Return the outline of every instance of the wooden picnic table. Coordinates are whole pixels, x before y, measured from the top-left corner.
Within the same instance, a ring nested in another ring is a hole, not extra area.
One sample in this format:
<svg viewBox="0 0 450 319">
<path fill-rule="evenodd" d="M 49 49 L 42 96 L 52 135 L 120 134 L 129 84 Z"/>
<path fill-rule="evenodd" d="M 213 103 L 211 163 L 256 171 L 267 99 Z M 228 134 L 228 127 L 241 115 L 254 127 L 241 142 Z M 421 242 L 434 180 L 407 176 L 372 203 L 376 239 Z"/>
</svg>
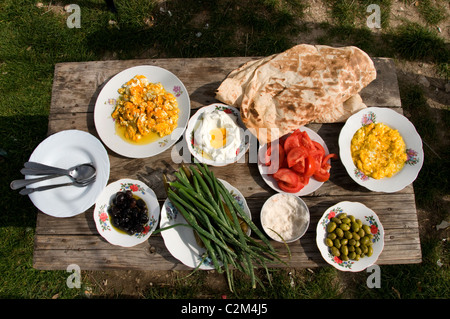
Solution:
<svg viewBox="0 0 450 319">
<path fill-rule="evenodd" d="M 143 65 L 155 65 L 171 71 L 183 82 L 190 95 L 192 114 L 200 107 L 219 101 L 215 100 L 215 91 L 229 72 L 246 62 L 257 57 L 225 57 L 216 58 L 148 59 L 60 63 L 55 66 L 54 78 L 48 128 L 48 135 L 67 129 L 75 129 L 89 132 L 98 138 L 93 116 L 96 99 L 104 84 L 117 73 L 132 66 Z M 292 255 L 288 266 L 302 268 L 328 265 L 319 253 L 315 239 L 317 222 L 327 208 L 341 201 L 356 201 L 364 204 L 377 213 L 385 231 L 385 246 L 377 262 L 378 265 L 420 263 L 422 259 L 414 191 L 412 184 L 395 193 L 372 192 L 355 183 L 348 174 L 340 161 L 333 161 L 330 180 L 312 194 L 302 197 L 309 207 L 311 216 L 310 226 L 303 238 L 289 245 Z M 71 218 L 55 218 L 38 211 L 33 264 L 36 269 L 65 270 L 69 264 L 77 264 L 83 270 L 183 270 L 190 269 L 173 257 L 167 249 L 160 235 L 152 236 L 145 242 L 131 248 L 122 248 L 108 243 L 96 230 L 92 207 L 85 212 Z M 156 156 L 142 159 L 126 158 L 115 153 L 105 146 L 108 152 L 111 166 L 109 183 L 124 178 L 139 179 L 154 190 L 161 205 L 166 198 L 162 182 L 162 173 L 172 173 L 180 167 L 171 160 L 170 149 Z M 261 208 L 266 199 L 276 193 L 262 180 L 256 163 L 248 163 L 248 152 L 246 162 L 223 167 L 211 167 L 217 177 L 224 179 L 239 189 L 246 199 L 254 220 L 259 227 L 259 216 Z M 402 112 L 395 66 L 392 60 L 384 58 L 373 58 L 377 71 L 377 78 L 360 93 L 367 106 L 389 107 Z M 338 138 L 343 123 L 311 124 L 307 126 L 320 134 L 332 153 L 339 153 Z M 275 247 L 285 252 L 284 244 L 274 243 Z"/>
</svg>

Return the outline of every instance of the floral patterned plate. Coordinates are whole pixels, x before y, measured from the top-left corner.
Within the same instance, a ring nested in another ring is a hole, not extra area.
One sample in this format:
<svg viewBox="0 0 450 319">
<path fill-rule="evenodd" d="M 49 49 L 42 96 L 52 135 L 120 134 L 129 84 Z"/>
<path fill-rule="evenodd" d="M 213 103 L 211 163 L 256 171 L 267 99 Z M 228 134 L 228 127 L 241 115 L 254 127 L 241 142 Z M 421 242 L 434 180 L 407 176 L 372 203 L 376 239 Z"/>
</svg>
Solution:
<svg viewBox="0 0 450 319">
<path fill-rule="evenodd" d="M 316 242 L 321 254 L 325 261 L 339 270 L 344 271 L 356 272 L 361 271 L 372 265 L 376 262 L 384 247 L 384 229 L 377 215 L 370 209 L 362 203 L 356 202 L 343 201 L 327 209 L 317 224 L 316 233 Z M 347 213 L 347 215 L 353 215 L 356 219 L 360 219 L 365 224 L 371 228 L 373 247 L 373 254 L 369 257 L 367 256 L 363 257 L 358 261 L 352 260 L 344 261 L 340 258 L 332 255 L 329 248 L 325 243 L 327 233 L 326 229 L 331 218 L 341 213 Z"/>
<path fill-rule="evenodd" d="M 424 159 L 424 155 L 422 147 L 422 141 L 414 126 L 406 117 L 391 109 L 387 108 L 370 107 L 360 111 L 349 117 L 342 129 L 339 136 L 339 140 L 340 158 L 348 173 L 354 181 L 372 191 L 387 192 L 395 192 L 401 190 L 414 181 L 420 172 Z M 352 159 L 350 146 L 352 138 L 358 129 L 371 123 L 383 123 L 398 131 L 406 143 L 407 160 L 403 169 L 389 178 L 378 179 L 374 179 L 363 174 L 355 165 Z"/>
<path fill-rule="evenodd" d="M 234 107 L 219 103 L 215 103 L 204 107 L 203 107 L 194 114 L 189 121 L 185 134 L 185 136 L 190 153 L 200 162 L 214 166 L 224 166 L 239 161 L 249 148 L 250 144 L 246 139 L 246 128 L 241 119 L 239 110 Z M 195 132 L 202 120 L 203 113 L 217 110 L 225 114 L 229 114 L 241 129 L 242 136 L 240 146 L 235 150 L 236 154 L 235 158 L 224 160 L 214 160 L 203 156 L 202 147 L 198 140 L 195 139 Z M 251 140 L 249 136 L 247 140 Z"/>
<path fill-rule="evenodd" d="M 105 85 L 100 92 L 95 105 L 94 114 L 94 120 L 96 128 L 101 140 L 112 150 L 121 155 L 132 158 L 142 158 L 154 156 L 166 150 L 176 143 L 183 134 L 188 122 L 190 115 L 190 100 L 188 92 L 182 82 L 172 73 L 162 68 L 148 65 L 144 65 L 129 68 L 120 72 L 111 78 Z M 179 110 L 178 126 L 170 135 L 160 138 L 155 141 L 148 144 L 134 144 L 126 141 L 116 133 L 115 124 L 111 114 L 114 110 L 116 102 L 119 96 L 118 90 L 123 84 L 132 79 L 135 75 L 142 75 L 146 76 L 149 82 L 155 83 L 159 82 L 164 86 L 165 90 L 173 94 L 177 99 Z"/>
<path fill-rule="evenodd" d="M 125 247 L 131 247 L 139 244 L 145 242 L 156 228 L 159 220 L 160 208 L 157 198 L 153 190 L 140 181 L 131 179 L 122 179 L 108 185 L 103 191 L 97 200 L 93 214 L 97 229 L 101 236 L 105 238 L 109 242 L 114 245 Z M 131 190 L 133 194 L 145 201 L 148 209 L 149 216 L 149 220 L 145 226 L 143 232 L 130 235 L 117 229 L 111 225 L 111 221 L 108 210 L 114 197 L 117 192 Z"/>
<path fill-rule="evenodd" d="M 192 228 L 181 226 L 177 226 L 161 232 L 165 245 L 171 254 L 185 265 L 192 268 L 198 267 L 203 270 L 211 270 L 215 268 L 210 258 L 203 258 L 203 254 L 207 251 L 199 245 L 196 240 Z M 184 218 L 170 201 L 171 200 L 166 199 L 161 210 L 161 218 L 160 227 L 162 228 L 181 223 L 188 224 Z M 220 179 L 226 189 L 230 191 L 239 204 L 251 219 L 251 214 L 244 197 L 238 190 L 227 182 Z M 250 235 L 250 228 L 247 234 Z"/>
</svg>

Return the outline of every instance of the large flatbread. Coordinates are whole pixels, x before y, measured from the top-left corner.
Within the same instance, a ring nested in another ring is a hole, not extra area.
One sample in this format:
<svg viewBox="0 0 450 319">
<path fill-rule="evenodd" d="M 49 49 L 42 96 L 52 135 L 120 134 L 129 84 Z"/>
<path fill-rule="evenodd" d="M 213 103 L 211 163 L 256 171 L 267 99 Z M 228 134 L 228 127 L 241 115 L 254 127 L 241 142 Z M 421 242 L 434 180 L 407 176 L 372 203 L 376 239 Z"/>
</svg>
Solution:
<svg viewBox="0 0 450 319">
<path fill-rule="evenodd" d="M 372 61 L 366 53 L 358 48 L 353 46 L 337 48 L 326 46 L 301 44 L 281 53 L 251 61 L 231 72 L 221 84 L 216 93 L 216 98 L 225 103 L 240 108 L 242 120 L 245 124 L 258 138 L 262 142 L 268 142 L 294 130 L 303 125 L 313 122 L 326 123 L 344 121 L 353 113 L 365 107 L 358 93 L 372 81 L 376 78 L 376 71 Z"/>
</svg>

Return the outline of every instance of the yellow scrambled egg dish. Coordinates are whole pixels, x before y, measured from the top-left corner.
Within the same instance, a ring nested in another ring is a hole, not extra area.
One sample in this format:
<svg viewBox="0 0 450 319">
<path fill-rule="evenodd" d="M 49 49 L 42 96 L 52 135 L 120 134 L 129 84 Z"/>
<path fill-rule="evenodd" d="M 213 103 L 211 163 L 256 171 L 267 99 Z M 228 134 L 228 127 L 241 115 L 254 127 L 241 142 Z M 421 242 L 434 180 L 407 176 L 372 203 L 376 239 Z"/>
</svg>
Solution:
<svg viewBox="0 0 450 319">
<path fill-rule="evenodd" d="M 136 75 L 135 77 L 123 85 L 118 91 L 120 95 L 115 108 L 111 116 L 118 121 L 121 126 L 125 126 L 125 137 L 135 142 L 140 140 L 143 137 L 153 132 L 157 134 L 161 137 L 171 134 L 177 125 L 179 114 L 179 110 L 176 98 L 172 93 L 166 91 L 161 83 L 150 83 L 146 77 L 142 75 Z"/>
<path fill-rule="evenodd" d="M 406 145 L 402 137 L 397 130 L 392 129 L 388 126 L 382 123 L 372 123 L 362 127 L 354 134 L 351 143 L 351 154 L 354 162 L 358 169 L 366 175 L 376 179 L 381 179 L 386 177 L 390 177 L 402 169 L 407 159 L 406 149 Z"/>
</svg>

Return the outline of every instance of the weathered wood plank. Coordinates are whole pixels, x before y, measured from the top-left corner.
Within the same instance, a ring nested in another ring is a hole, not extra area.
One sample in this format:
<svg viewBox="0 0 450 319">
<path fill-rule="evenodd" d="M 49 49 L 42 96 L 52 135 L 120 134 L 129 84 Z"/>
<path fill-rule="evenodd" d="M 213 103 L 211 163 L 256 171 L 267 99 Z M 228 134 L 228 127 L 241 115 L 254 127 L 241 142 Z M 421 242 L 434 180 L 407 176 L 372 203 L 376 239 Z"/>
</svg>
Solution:
<svg viewBox="0 0 450 319">
<path fill-rule="evenodd" d="M 91 209 L 85 213 L 68 219 L 55 219 L 40 212 L 36 232 L 34 262 L 34 267 L 41 269 L 63 269 L 72 263 L 78 263 L 84 269 L 103 269 L 107 268 L 159 270 L 176 269 L 188 269 L 168 253 L 161 236 L 153 236 L 146 242 L 131 248 L 121 248 L 110 244 L 99 235 L 96 229 Z M 377 213 L 385 230 L 385 246 L 377 264 L 414 263 L 421 262 L 420 242 L 418 234 L 418 225 L 414 201 L 409 194 L 386 194 L 378 196 L 379 200 L 374 203 L 372 195 L 355 196 L 345 199 L 363 202 Z M 289 266 L 312 267 L 324 264 L 315 242 L 315 231 L 318 221 L 326 209 L 341 199 L 332 196 L 304 198 L 311 210 L 311 221 L 309 229 L 302 239 L 289 245 L 292 255 Z M 266 198 L 249 198 L 248 203 L 255 221 L 259 226 L 259 212 Z M 286 253 L 284 245 L 273 241 L 274 245 L 282 254 Z M 92 254 L 93 251 L 97 252 L 97 258 L 86 260 L 86 256 Z M 391 218 L 394 213 L 396 218 Z"/>
<path fill-rule="evenodd" d="M 93 112 L 98 94 L 109 79 L 121 71 L 133 66 L 144 65 L 152 65 L 162 67 L 174 73 L 185 85 L 191 100 L 191 108 L 195 109 L 216 102 L 215 91 L 228 73 L 248 61 L 256 59 L 259 57 L 225 57 L 223 58 L 160 59 L 144 59 L 109 61 L 73 62 L 60 63 L 55 66 L 52 98 L 51 103 L 51 113 Z M 400 107 L 401 104 L 394 62 L 390 59 L 380 58 L 373 58 L 374 64 L 377 70 L 377 78 L 360 92 L 364 102 L 369 106 L 379 106 Z"/>
</svg>

